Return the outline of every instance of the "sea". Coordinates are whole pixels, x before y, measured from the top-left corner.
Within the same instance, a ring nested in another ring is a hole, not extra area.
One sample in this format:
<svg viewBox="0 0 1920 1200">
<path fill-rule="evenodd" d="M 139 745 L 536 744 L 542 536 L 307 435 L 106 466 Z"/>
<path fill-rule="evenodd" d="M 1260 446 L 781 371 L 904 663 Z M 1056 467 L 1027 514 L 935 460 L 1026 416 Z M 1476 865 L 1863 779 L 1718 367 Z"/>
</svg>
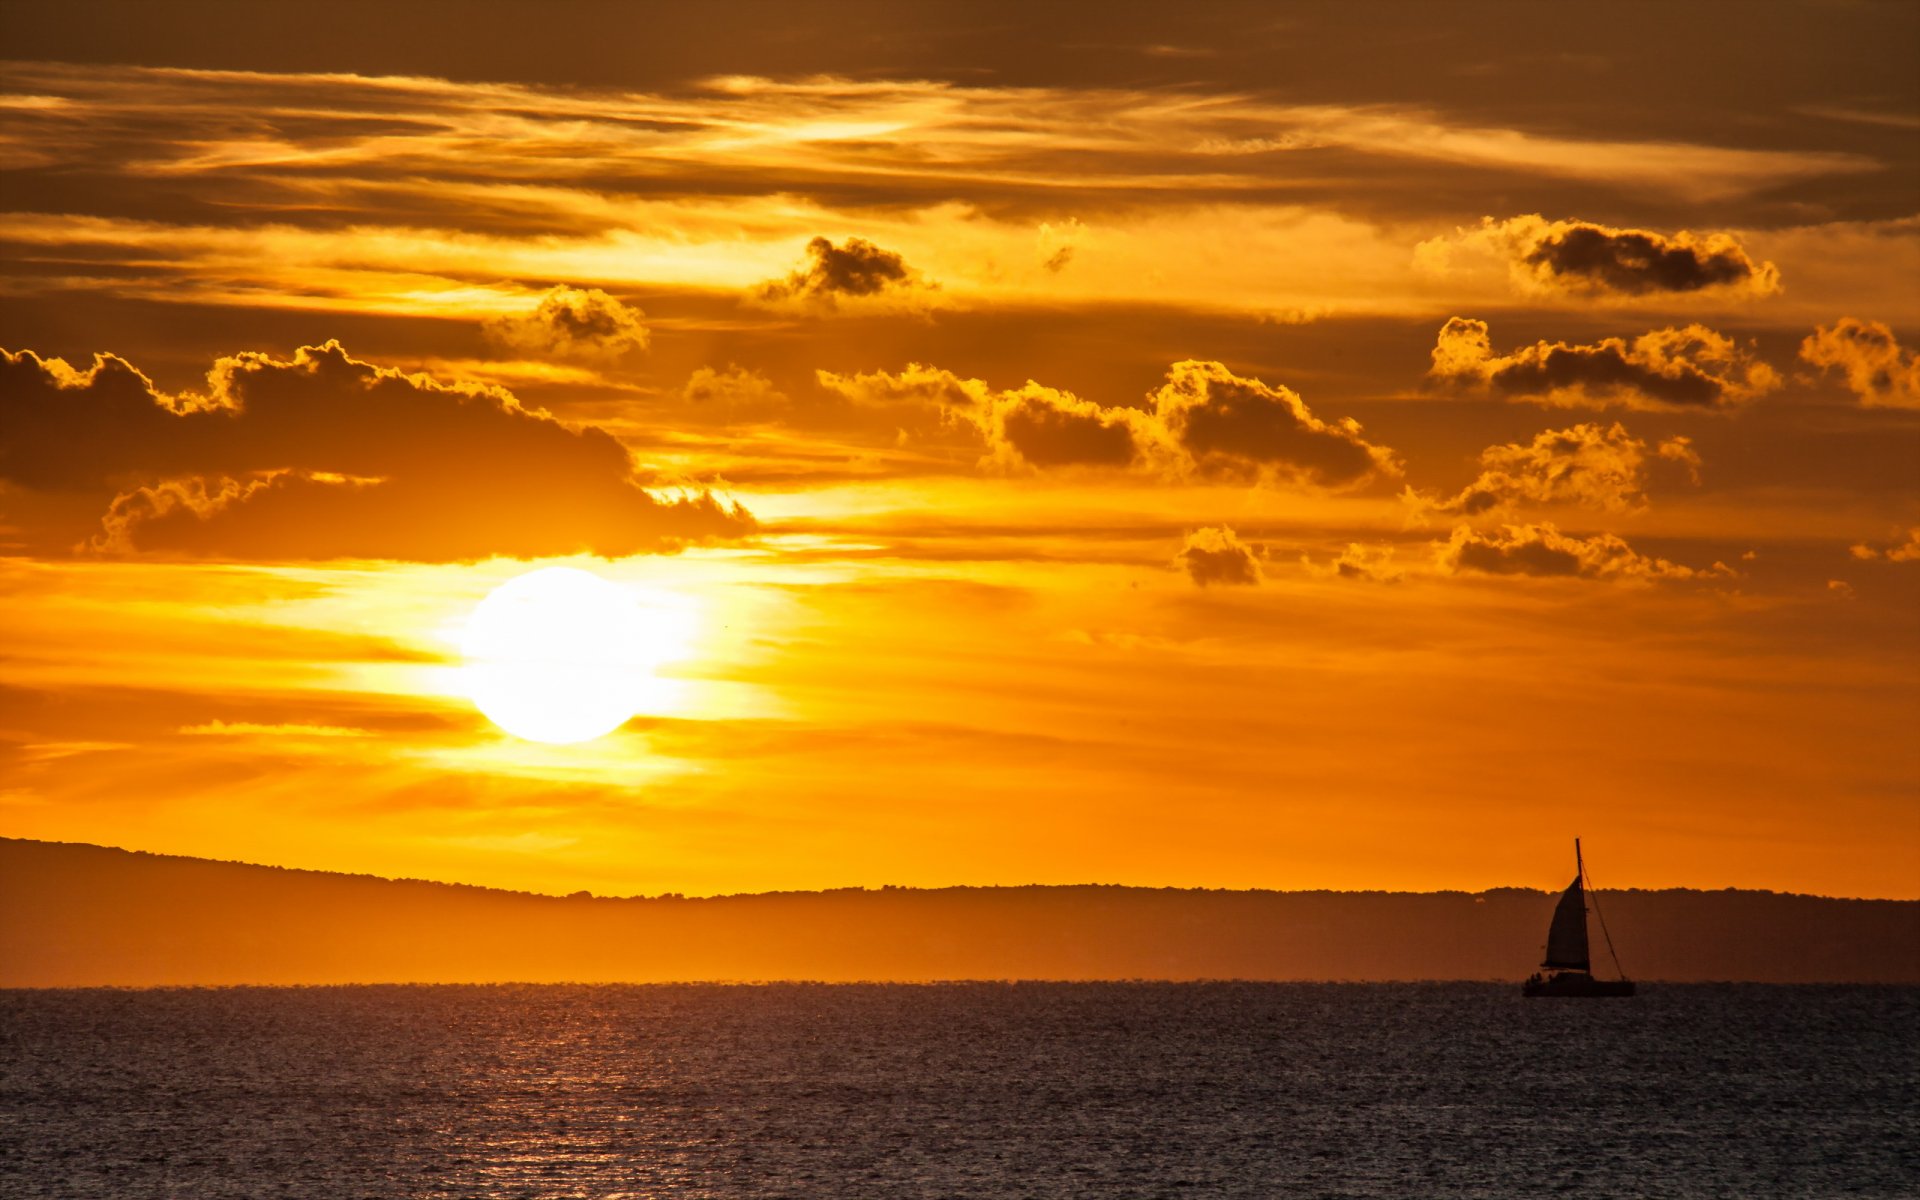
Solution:
<svg viewBox="0 0 1920 1200">
<path fill-rule="evenodd" d="M 1633 1000 L 1524 999 L 1511 984 L 1278 984 L 1221 982 L 874 985 L 404 986 L 0 991 L 0 1196 L 76 1198 L 699 1197 L 1920 1197 L 1920 988 L 1647 984 Z"/>
</svg>

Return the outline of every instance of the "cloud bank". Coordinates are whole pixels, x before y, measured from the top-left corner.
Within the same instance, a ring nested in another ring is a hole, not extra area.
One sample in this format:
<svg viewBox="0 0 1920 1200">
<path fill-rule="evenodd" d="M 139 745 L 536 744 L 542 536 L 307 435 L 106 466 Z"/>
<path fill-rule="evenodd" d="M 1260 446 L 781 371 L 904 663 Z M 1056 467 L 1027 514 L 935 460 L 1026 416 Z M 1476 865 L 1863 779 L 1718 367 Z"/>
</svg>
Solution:
<svg viewBox="0 0 1920 1200">
<path fill-rule="evenodd" d="M 588 552 L 608 556 L 670 550 L 688 542 L 741 536 L 754 528 L 751 515 L 704 492 L 663 498 L 641 486 L 627 450 L 603 429 L 570 426 L 524 407 L 499 388 L 450 384 L 353 359 L 338 342 L 300 348 L 290 360 L 252 352 L 221 358 L 209 373 L 204 395 L 169 396 L 123 359 L 101 354 L 87 371 L 28 352 L 0 352 L 0 483 L 7 485 L 10 519 L 42 553 L 80 548 L 111 553 L 161 552 L 252 559 L 382 558 L 448 561 Z"/>
</svg>

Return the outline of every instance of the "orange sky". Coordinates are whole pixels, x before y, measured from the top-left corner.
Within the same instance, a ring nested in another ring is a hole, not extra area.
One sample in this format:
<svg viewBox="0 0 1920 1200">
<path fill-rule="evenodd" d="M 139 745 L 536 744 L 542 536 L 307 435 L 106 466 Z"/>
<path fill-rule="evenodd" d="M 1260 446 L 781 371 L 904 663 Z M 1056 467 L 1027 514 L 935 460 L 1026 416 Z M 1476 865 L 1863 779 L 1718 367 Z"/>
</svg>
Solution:
<svg viewBox="0 0 1920 1200">
<path fill-rule="evenodd" d="M 854 885 L 1057 882 L 1411 889 L 1564 883 L 1567 837 L 1585 836 L 1602 886 L 1743 886 L 1861 896 L 1920 897 L 1920 89 L 1910 70 L 1920 16 L 1903 4 L 1740 8 L 1469 6 L 1442 26 L 1423 7 L 1117 6 L 1094 22 L 994 5 L 916 10 L 847 3 L 750 23 L 727 5 L 652 24 L 646 10 L 584 5 L 533 30 L 510 5 L 237 9 L 81 3 L 0 17 L 0 348 L 0 835 L 555 891 L 706 893 Z M 474 711 L 460 637 L 474 604 L 515 574 L 563 562 L 613 579 L 675 634 L 642 712 L 614 735 L 568 747 L 519 741 Z"/>
</svg>

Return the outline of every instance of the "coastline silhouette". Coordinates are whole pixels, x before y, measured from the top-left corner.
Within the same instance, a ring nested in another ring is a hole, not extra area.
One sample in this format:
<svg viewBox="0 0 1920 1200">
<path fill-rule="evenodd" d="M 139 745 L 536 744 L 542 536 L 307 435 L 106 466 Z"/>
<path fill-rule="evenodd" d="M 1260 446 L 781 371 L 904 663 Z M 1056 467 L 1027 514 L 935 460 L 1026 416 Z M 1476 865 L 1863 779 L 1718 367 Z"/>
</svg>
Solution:
<svg viewBox="0 0 1920 1200">
<path fill-rule="evenodd" d="M 0 839 L 0 986 L 365 982 L 1038 979 L 1511 980 L 1514 959 L 1533 951 L 1558 899 L 1534 889 L 1499 888 L 1480 893 L 1290 892 L 1082 886 L 843 889 L 694 898 L 561 897 L 145 854 L 94 846 Z M 1890 949 L 1920 945 L 1920 902 L 1840 899 L 1749 891 L 1609 891 L 1606 913 L 1644 980 L 1920 983 L 1920 955 Z"/>
</svg>

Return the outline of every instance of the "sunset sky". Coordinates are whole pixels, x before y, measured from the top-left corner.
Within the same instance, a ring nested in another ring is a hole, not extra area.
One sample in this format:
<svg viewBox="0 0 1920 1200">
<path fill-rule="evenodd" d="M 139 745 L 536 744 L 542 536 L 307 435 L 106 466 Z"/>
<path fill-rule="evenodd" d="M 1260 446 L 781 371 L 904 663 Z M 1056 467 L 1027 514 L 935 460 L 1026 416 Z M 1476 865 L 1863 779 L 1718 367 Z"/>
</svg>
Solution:
<svg viewBox="0 0 1920 1200">
<path fill-rule="evenodd" d="M 1599 886 L 1755 887 L 1851 896 L 1920 898 L 1920 71 L 1920 5 L 1835 0 L 1760 5 L 934 4 L 233 4 L 10 4 L 0 17 L 0 773 L 0 835 L 557 892 L 698 894 L 850 886 L 1104 882 L 1168 886 L 1414 889 L 1565 885 L 1579 833 Z M 641 711 L 613 734 L 566 746 L 517 739 L 475 709 L 468 617 L 494 586 L 560 564 L 622 585 L 653 629 Z"/>
</svg>

